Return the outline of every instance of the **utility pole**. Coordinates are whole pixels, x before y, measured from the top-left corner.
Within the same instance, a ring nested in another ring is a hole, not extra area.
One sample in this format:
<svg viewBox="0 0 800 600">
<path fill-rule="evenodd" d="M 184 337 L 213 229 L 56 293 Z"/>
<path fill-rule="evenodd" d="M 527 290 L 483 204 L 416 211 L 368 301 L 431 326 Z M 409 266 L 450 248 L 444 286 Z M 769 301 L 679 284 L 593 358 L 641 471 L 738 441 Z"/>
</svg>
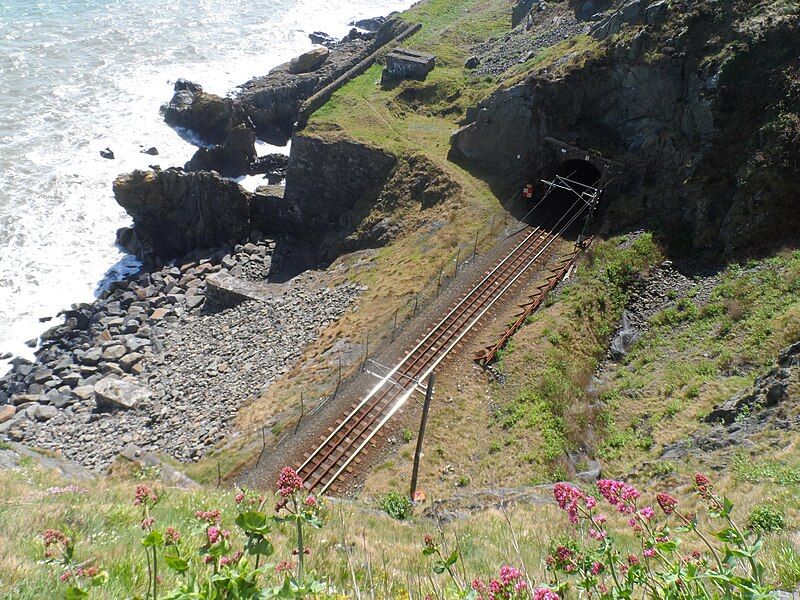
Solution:
<svg viewBox="0 0 800 600">
<path fill-rule="evenodd" d="M 417 487 L 418 473 L 420 460 L 422 452 L 423 442 L 427 421 L 429 409 L 434 388 L 435 376 L 432 372 L 428 379 L 426 392 L 420 424 L 414 458 L 410 492 L 410 497 L 413 502 Z"/>
</svg>

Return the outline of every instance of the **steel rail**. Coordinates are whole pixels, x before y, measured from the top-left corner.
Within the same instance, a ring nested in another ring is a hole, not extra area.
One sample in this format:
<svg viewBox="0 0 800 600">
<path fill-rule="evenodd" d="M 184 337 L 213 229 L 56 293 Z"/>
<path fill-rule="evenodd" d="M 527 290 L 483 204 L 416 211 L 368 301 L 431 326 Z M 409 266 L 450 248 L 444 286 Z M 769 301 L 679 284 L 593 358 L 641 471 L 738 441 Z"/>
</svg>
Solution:
<svg viewBox="0 0 800 600">
<path fill-rule="evenodd" d="M 511 281 L 507 282 L 501 292 L 494 294 L 490 301 L 483 306 L 479 313 L 468 326 L 462 329 L 452 341 L 447 349 L 426 366 L 424 373 L 418 379 L 425 380 L 448 355 L 453 349 L 504 294 L 509 288 L 513 286 L 524 273 L 539 260 L 543 254 L 575 221 L 587 209 L 584 207 L 578 210 L 564 227 L 556 233 L 551 233 L 545 246 L 538 250 L 535 256 L 529 260 L 527 264 L 515 274 Z M 369 434 L 324 485 L 319 493 L 324 494 L 351 463 L 363 450 L 366 446 L 404 404 L 415 390 L 411 388 L 399 398 L 377 426 Z M 318 479 L 314 487 L 322 480 Z"/>
<path fill-rule="evenodd" d="M 447 336 L 450 329 L 458 325 L 465 312 L 463 308 L 465 301 L 474 301 L 479 300 L 478 308 L 484 305 L 487 299 L 483 300 L 480 297 L 489 292 L 497 292 L 490 288 L 481 290 L 480 288 L 498 272 L 500 268 L 506 266 L 510 263 L 516 272 L 516 276 L 503 290 L 500 295 L 506 291 L 519 277 L 523 273 L 534 263 L 553 242 L 552 232 L 547 232 L 547 235 L 536 237 L 542 237 L 542 242 L 538 245 L 539 251 L 534 259 L 530 260 L 528 264 L 522 269 L 517 272 L 518 267 L 517 262 L 521 259 L 526 258 L 524 254 L 518 256 L 518 250 L 527 244 L 532 236 L 538 234 L 538 228 L 532 232 L 496 267 L 485 277 L 483 281 L 473 288 L 472 292 L 454 307 L 442 321 L 418 344 L 416 348 L 409 353 L 392 371 L 376 388 L 383 388 L 391 376 L 404 368 L 409 372 L 413 370 L 420 371 L 416 368 L 416 363 L 422 360 L 428 361 L 427 354 L 432 351 L 434 352 L 434 357 L 441 348 L 436 348 L 436 342 L 440 341 L 439 339 L 435 340 L 432 345 L 428 346 L 420 355 L 414 357 L 417 351 L 438 332 L 438 338 L 442 338 Z M 332 459 L 332 464 L 325 468 L 324 472 L 318 475 L 317 480 L 311 484 L 314 488 L 344 456 L 349 448 L 340 449 L 339 445 L 343 442 L 348 440 L 348 436 L 353 435 L 354 440 L 347 445 L 350 446 L 361 438 L 378 417 L 385 408 L 384 404 L 388 404 L 396 398 L 392 392 L 397 392 L 397 389 L 383 390 L 380 399 L 366 411 L 356 422 L 351 424 L 343 438 L 336 446 L 329 448 L 325 454 L 321 459 L 313 460 L 324 450 L 326 445 L 337 437 L 349 422 L 364 406 L 369 399 L 368 397 L 358 405 L 345 419 L 309 457 L 301 468 L 305 468 L 312 460 L 316 463 L 312 467 L 314 471 L 318 471 L 330 459 Z M 364 423 L 362 422 L 376 410 L 380 413 L 374 417 L 361 431 L 357 431 L 358 427 Z M 438 331 L 461 307 L 461 314 L 458 314 L 455 321 L 451 323 L 441 332 Z M 570 213 L 579 202 L 577 200 L 570 209 L 564 213 L 560 219 L 556 222 L 556 226 L 561 223 L 566 216 Z M 556 237 L 573 223 L 583 210 L 582 208 L 570 221 L 555 237 Z M 362 444 L 356 452 L 342 467 L 346 468 L 352 460 L 363 448 L 365 444 Z M 330 485 L 341 473 L 343 469 L 340 469 L 334 477 L 326 486 L 326 490 Z M 474 320 L 462 334 L 472 328 L 477 320 Z M 447 355 L 451 351 L 453 344 L 440 358 L 440 359 Z M 368 436 L 367 443 L 372 439 L 377 432 L 377 429 L 372 435 Z M 466 315 L 467 320 L 477 311 L 477 307 L 471 314 Z M 335 450 L 340 450 L 338 457 L 334 456 Z M 500 271 L 505 280 L 507 277 L 505 272 Z M 410 358 L 415 358 L 410 364 L 407 364 Z M 488 281 L 492 285 L 496 284 L 496 281 Z M 475 292 L 479 292 L 476 298 L 472 298 L 475 294 Z M 489 306 L 493 305 L 495 301 L 490 301 Z M 458 342 L 464 336 L 458 336 Z M 478 318 L 478 319 L 485 313 L 485 309 Z M 453 334 L 448 334 L 451 339 Z M 525 252 L 529 249 L 525 247 Z M 378 427 L 382 428 L 383 424 Z"/>
<path fill-rule="evenodd" d="M 389 405 L 394 398 L 390 396 L 391 389 L 385 389 L 387 383 L 396 384 L 391 378 L 398 373 L 404 375 L 409 371 L 408 367 L 430 352 L 442 338 L 446 338 L 447 333 L 464 315 L 465 311 L 474 306 L 484 293 L 490 292 L 491 288 L 480 289 L 487 284 L 492 285 L 496 282 L 491 277 L 492 273 L 496 275 L 497 267 L 490 274 L 452 309 L 428 334 L 412 351 L 408 353 L 376 387 L 380 393 L 376 402 L 368 407 L 360 417 L 354 419 L 370 398 L 365 398 L 312 454 L 314 458 L 324 452 L 323 457 L 313 462 L 310 457 L 299 470 L 300 473 L 311 462 L 314 471 L 318 470 L 338 449 L 343 455 L 349 447 L 342 449 L 341 445 L 377 407 L 380 411 L 384 409 L 383 403 Z M 546 238 L 547 232 L 536 227 L 523 242 L 497 266 L 504 266 L 500 273 L 505 276 L 509 265 L 516 267 L 517 261 L 524 257 L 530 246 L 541 238 Z M 340 456 L 312 483 L 312 487 L 328 473 Z M 342 439 L 334 445 L 326 449 L 329 443 L 335 439 L 337 435 L 342 435 Z M 355 433 L 356 440 L 363 435 L 364 430 Z M 455 315 L 456 320 L 446 324 Z M 521 247 L 524 254 L 517 253 Z M 447 324 L 445 330 L 440 329 Z M 340 433 L 346 428 L 344 434 Z M 478 292 L 477 297 L 472 297 Z"/>
<path fill-rule="evenodd" d="M 320 445 L 316 451 L 309 456 L 299 468 L 298 471 L 305 468 L 317 452 L 330 441 L 347 422 L 353 416 L 378 392 L 413 354 L 434 334 L 436 330 L 452 316 L 463 303 L 467 302 L 470 296 L 483 285 L 493 277 L 496 272 L 503 267 L 506 262 L 515 254 L 517 250 L 527 243 L 531 238 L 539 232 L 542 228 L 536 227 L 524 238 L 520 244 L 485 276 L 483 280 L 476 285 L 471 292 L 444 317 L 404 358 L 401 362 L 396 365 L 369 393 L 352 411 L 338 427 Z"/>
</svg>

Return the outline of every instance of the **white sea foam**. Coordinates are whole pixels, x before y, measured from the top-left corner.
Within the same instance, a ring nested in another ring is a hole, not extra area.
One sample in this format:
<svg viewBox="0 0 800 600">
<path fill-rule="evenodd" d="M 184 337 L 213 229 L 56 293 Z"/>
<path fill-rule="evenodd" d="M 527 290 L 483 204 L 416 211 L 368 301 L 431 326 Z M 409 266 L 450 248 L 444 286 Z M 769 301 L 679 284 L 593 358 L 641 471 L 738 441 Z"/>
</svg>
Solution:
<svg viewBox="0 0 800 600">
<path fill-rule="evenodd" d="M 196 149 L 162 122 L 157 108 L 170 97 L 172 82 L 180 76 L 199 82 L 210 92 L 225 94 L 250 77 L 263 74 L 310 46 L 307 34 L 318 29 L 340 37 L 348 32 L 348 21 L 408 8 L 412 0 L 340 0 L 323 4 L 316 0 L 269 0 L 265 2 L 201 0 L 177 0 L 165 5 L 157 0 L 56 0 L 45 3 L 28 0 L 9 0 L 0 4 L 0 351 L 31 356 L 24 343 L 57 321 L 41 323 L 39 317 L 51 317 L 72 303 L 90 301 L 106 277 L 115 277 L 137 265 L 114 245 L 115 229 L 130 222 L 112 198 L 111 183 L 117 174 L 153 164 L 182 165 Z M 100 158 L 99 151 L 109 146 L 117 157 L 113 161 Z M 158 147 L 159 156 L 144 155 L 142 148 Z M 259 146 L 259 155 L 275 150 Z"/>
</svg>

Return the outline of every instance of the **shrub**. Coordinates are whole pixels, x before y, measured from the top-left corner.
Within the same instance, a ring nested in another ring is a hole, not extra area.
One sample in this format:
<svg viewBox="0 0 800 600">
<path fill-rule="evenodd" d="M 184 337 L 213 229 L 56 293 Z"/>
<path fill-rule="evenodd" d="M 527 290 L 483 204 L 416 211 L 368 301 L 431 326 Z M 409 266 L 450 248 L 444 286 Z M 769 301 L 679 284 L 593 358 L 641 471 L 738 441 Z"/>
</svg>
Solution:
<svg viewBox="0 0 800 600">
<path fill-rule="evenodd" d="M 783 530 L 785 526 L 785 516 L 783 510 L 779 508 L 766 505 L 757 505 L 751 509 L 748 520 L 749 525 L 752 530 L 767 533 Z"/>
<path fill-rule="evenodd" d="M 391 517 L 398 520 L 404 520 L 408 518 L 412 515 L 412 504 L 409 498 L 402 494 L 395 492 L 390 492 L 379 501 L 379 507 Z"/>
<path fill-rule="evenodd" d="M 402 437 L 405 443 L 407 443 L 413 440 L 414 436 L 412 431 L 408 428 L 404 428 L 402 432 Z"/>
</svg>

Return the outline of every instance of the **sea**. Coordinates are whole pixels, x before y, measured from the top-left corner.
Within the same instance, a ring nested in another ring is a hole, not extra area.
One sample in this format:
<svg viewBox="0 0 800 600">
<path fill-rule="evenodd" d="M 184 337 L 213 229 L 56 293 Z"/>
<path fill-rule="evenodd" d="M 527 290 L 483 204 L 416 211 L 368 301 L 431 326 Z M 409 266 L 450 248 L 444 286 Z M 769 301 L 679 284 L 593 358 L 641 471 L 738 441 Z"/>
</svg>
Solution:
<svg viewBox="0 0 800 600">
<path fill-rule="evenodd" d="M 187 135 L 181 136 L 162 121 L 158 108 L 171 98 L 174 81 L 182 77 L 199 83 L 208 91 L 222 95 L 230 94 L 237 86 L 312 47 L 308 34 L 320 30 L 338 37 L 346 35 L 354 19 L 373 17 L 410 7 L 412 0 L 46 0 L 0 0 L 0 352 L 32 358 L 29 342 L 58 322 L 56 314 L 73 303 L 91 302 L 106 283 L 138 268 L 137 260 L 115 245 L 115 231 L 131 221 L 112 199 L 111 183 L 118 174 L 153 165 L 165 167 L 185 164 L 196 149 Z M 114 151 L 114 161 L 99 156 L 106 147 Z M 150 146 L 159 149 L 157 157 L 141 153 Z M 262 145 L 259 154 L 276 150 Z M 9 366 L 0 360 L 0 375 Z"/>
</svg>

